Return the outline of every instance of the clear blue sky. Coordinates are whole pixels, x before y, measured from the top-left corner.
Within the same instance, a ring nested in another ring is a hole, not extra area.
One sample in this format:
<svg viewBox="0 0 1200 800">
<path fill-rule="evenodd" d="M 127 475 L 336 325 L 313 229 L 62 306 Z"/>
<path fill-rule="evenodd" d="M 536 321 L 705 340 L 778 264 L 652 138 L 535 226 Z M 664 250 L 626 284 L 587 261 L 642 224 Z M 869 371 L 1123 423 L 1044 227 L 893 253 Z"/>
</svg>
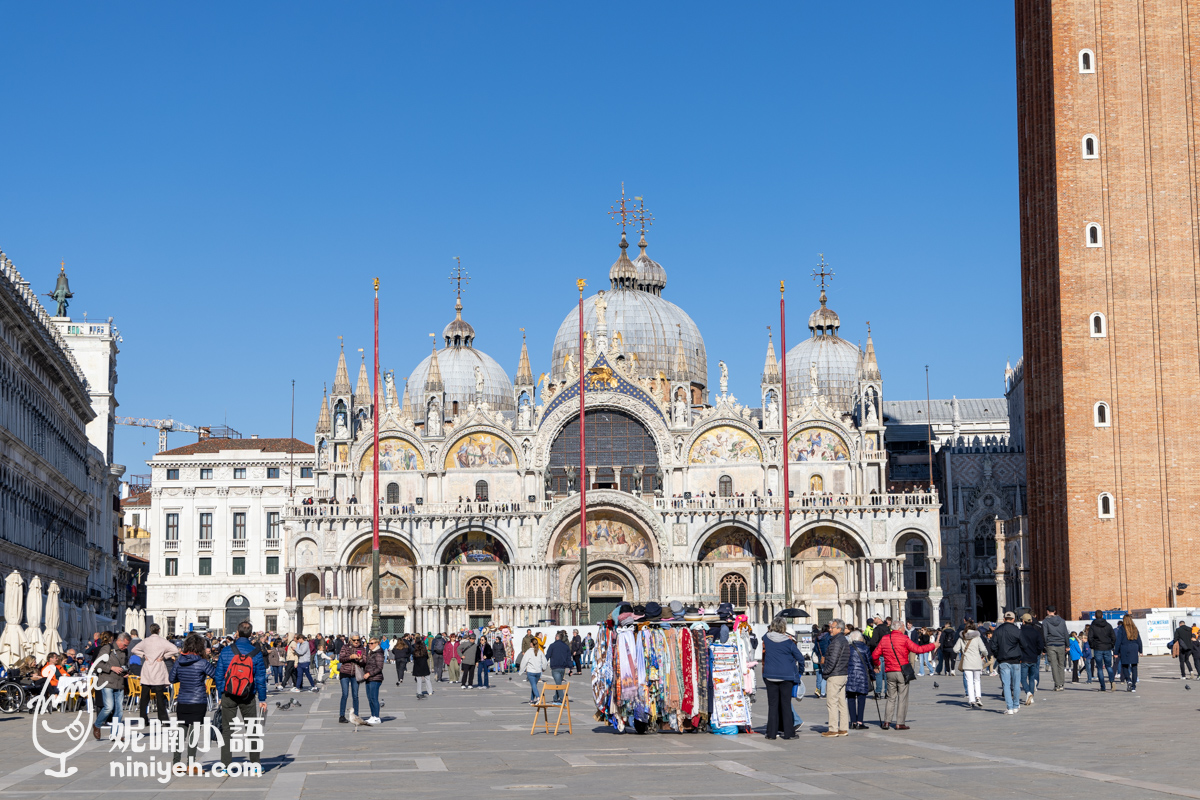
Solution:
<svg viewBox="0 0 1200 800">
<path fill-rule="evenodd" d="M 729 363 L 733 393 L 755 402 L 768 324 L 777 326 L 778 279 L 787 279 L 793 344 L 817 300 L 810 272 L 821 251 L 837 273 L 829 293 L 847 339 L 860 340 L 871 320 L 888 400 L 925 397 L 924 364 L 930 364 L 933 396 L 998 396 L 1005 362 L 1021 355 L 1014 42 L 1011 4 L 454 3 L 10 4 L 0 6 L 5 61 L 0 76 L 0 245 L 39 292 L 51 290 L 59 260 L 65 258 L 73 292 L 72 316 L 113 317 L 123 333 L 118 392 L 121 414 L 229 424 L 246 434 L 287 435 L 290 381 L 296 379 L 297 434 L 311 440 L 323 382 L 332 382 L 340 333 L 353 363 L 371 336 L 371 277 L 382 277 L 382 365 L 407 376 L 454 313 L 448 274 L 457 255 L 471 273 L 465 316 L 477 328 L 477 345 L 515 374 L 522 326 L 528 330 L 534 373 L 547 370 L 553 335 L 574 301 L 577 276 L 604 287 L 620 234 L 606 214 L 624 181 L 656 214 L 649 251 L 669 272 L 664 296 L 685 308 L 701 326 L 714 384 L 718 358 Z M 155 448 L 154 431 L 118 428 L 117 459 L 139 474 Z"/>
</svg>

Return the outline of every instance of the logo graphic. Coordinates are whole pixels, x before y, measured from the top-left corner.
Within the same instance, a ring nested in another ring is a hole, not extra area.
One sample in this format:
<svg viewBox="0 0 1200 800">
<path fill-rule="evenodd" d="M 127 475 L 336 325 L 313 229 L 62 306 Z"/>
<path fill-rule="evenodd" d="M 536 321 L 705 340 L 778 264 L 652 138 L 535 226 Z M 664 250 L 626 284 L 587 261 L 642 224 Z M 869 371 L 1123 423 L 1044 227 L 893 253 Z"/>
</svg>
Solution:
<svg viewBox="0 0 1200 800">
<path fill-rule="evenodd" d="M 52 777 L 68 777 L 77 772 L 77 767 L 66 767 L 66 759 L 77 752 L 85 742 L 95 719 L 95 712 L 92 694 L 97 687 L 95 672 L 102 662 L 107 661 L 109 657 L 107 653 L 94 661 L 85 677 L 60 677 L 58 687 L 52 687 L 49 679 L 45 681 L 39 694 L 29 700 L 28 707 L 34 711 L 32 737 L 35 748 L 45 756 L 59 759 L 58 769 L 46 769 L 45 774 Z M 69 697 L 76 694 L 86 699 L 85 707 L 77 711 L 73 720 L 63 728 L 51 728 L 41 716 L 51 710 L 62 706 Z M 61 752 L 52 751 L 43 746 L 40 736 L 39 723 L 41 731 L 52 736 L 64 734 L 75 745 Z"/>
</svg>

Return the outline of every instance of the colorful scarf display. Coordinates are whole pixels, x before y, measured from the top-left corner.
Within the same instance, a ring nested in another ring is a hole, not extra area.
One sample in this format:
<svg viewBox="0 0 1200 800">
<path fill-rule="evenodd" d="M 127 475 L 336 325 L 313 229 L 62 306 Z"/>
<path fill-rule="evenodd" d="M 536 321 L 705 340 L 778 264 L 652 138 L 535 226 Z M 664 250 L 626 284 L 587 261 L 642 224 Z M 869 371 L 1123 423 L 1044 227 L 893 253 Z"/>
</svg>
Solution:
<svg viewBox="0 0 1200 800">
<path fill-rule="evenodd" d="M 710 644 L 706 627 L 665 626 L 655 623 L 614 628 L 610 621 L 599 627 L 594 654 L 592 685 L 597 720 L 610 724 L 621 733 L 634 721 L 641 732 L 654 725 L 656 730 L 707 730 L 710 717 L 724 725 L 748 726 L 750 702 L 754 691 L 753 664 L 747 660 L 750 652 L 748 627 L 737 630 L 726 645 Z"/>
</svg>

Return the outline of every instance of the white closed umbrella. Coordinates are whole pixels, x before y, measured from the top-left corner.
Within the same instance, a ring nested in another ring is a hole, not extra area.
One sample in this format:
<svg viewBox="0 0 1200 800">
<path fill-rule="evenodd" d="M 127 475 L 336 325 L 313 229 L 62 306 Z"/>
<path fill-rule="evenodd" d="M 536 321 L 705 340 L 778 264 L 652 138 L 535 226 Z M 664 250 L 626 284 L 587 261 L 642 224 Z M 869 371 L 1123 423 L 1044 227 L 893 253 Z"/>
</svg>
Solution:
<svg viewBox="0 0 1200 800">
<path fill-rule="evenodd" d="M 148 634 L 146 627 L 146 614 L 144 609 L 140 609 L 137 613 L 137 629 L 139 632 L 139 636 L 145 638 Z"/>
<path fill-rule="evenodd" d="M 132 616 L 133 611 L 129 608 L 126 608 L 124 614 L 121 626 L 122 631 L 129 631 L 136 627 L 136 623 Z"/>
<path fill-rule="evenodd" d="M 29 585 L 26 603 L 26 625 L 24 633 L 24 651 L 26 655 L 33 655 L 40 663 L 44 660 L 49 651 L 43 650 L 41 622 L 43 606 L 42 585 L 40 577 L 35 575 Z"/>
<path fill-rule="evenodd" d="M 43 645 L 47 652 L 63 653 L 63 641 L 59 629 L 61 612 L 60 603 L 60 588 L 55 580 L 51 580 L 48 593 L 45 618 L 45 630 L 43 634 Z"/>
<path fill-rule="evenodd" d="M 23 602 L 23 580 L 19 572 L 14 569 L 7 577 L 5 581 L 4 615 L 5 625 L 0 635 L 0 662 L 9 667 L 16 663 L 22 656 L 23 646 L 23 629 L 21 625 Z"/>
</svg>

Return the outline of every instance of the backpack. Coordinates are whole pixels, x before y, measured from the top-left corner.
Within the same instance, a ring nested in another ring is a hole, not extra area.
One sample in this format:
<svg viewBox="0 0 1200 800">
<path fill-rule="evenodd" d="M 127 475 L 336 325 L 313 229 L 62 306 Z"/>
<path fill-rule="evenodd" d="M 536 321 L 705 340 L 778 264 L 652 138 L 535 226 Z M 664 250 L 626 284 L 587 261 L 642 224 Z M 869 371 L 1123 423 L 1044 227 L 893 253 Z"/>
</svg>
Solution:
<svg viewBox="0 0 1200 800">
<path fill-rule="evenodd" d="M 245 701 L 252 697 L 255 685 L 253 659 L 254 651 L 244 654 L 235 646 L 231 645 L 234 654 L 227 668 L 223 690 L 226 694 L 239 701 Z"/>
</svg>

